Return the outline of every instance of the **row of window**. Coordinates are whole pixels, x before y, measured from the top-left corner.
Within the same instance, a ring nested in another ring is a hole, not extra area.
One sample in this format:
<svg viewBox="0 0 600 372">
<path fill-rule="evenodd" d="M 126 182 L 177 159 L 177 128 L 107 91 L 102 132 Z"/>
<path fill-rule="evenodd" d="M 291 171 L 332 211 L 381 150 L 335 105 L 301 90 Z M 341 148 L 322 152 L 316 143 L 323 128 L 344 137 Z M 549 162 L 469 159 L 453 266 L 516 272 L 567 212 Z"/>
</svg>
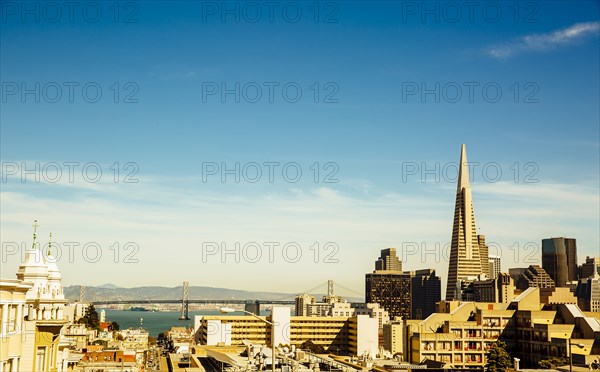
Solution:
<svg viewBox="0 0 600 372">
<path fill-rule="evenodd" d="M 428 359 L 435 360 L 448 363 L 463 363 L 463 354 L 438 354 L 437 357 L 433 354 L 423 354 L 422 357 Z M 484 363 L 485 358 L 480 354 L 466 354 L 464 357 L 464 363 Z"/>
</svg>

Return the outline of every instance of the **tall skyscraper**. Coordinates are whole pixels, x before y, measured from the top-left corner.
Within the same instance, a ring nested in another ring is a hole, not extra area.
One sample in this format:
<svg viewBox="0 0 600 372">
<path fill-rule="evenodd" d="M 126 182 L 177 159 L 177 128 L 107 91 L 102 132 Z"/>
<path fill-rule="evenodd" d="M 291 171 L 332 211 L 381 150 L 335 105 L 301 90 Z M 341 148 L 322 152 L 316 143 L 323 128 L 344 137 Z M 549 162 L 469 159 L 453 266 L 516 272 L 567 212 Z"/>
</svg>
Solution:
<svg viewBox="0 0 600 372">
<path fill-rule="evenodd" d="M 419 270 L 416 270 L 412 279 L 412 319 L 425 319 L 431 314 L 436 312 L 436 303 L 441 300 L 441 280 L 439 276 L 436 276 L 436 273 L 434 269 L 423 269 Z"/>
<path fill-rule="evenodd" d="M 491 279 L 495 279 L 501 271 L 501 257 L 499 256 L 489 256 L 489 271 L 490 277 Z"/>
<path fill-rule="evenodd" d="M 473 207 L 468 165 L 465 145 L 463 143 L 461 151 L 454 217 L 452 235 L 446 296 L 446 300 L 462 300 L 462 288 L 467 287 L 463 284 L 476 280 L 478 276 L 484 274 L 489 277 L 489 268 L 488 249 L 483 235 L 477 235 Z"/>
<path fill-rule="evenodd" d="M 381 251 L 381 257 L 377 260 L 375 265 L 377 270 L 391 270 L 402 271 L 402 263 L 396 254 L 396 248 L 388 248 Z"/>
<path fill-rule="evenodd" d="M 554 280 L 556 287 L 565 287 L 567 282 L 577 281 L 578 277 L 577 252 L 576 243 L 576 239 L 560 237 L 542 240 L 542 266 L 548 274 Z"/>
<path fill-rule="evenodd" d="M 365 303 L 377 303 L 389 313 L 390 319 L 394 319 L 398 317 L 405 319 L 410 319 L 412 314 L 411 295 L 411 274 L 401 272 L 401 263 L 397 256 L 394 248 L 381 250 L 381 256 L 375 263 L 375 272 L 366 274 L 366 294 Z"/>
<path fill-rule="evenodd" d="M 598 272 L 594 272 L 591 276 L 585 278 L 581 278 L 578 282 L 577 288 L 575 293 L 578 299 L 578 305 L 583 311 L 600 312 L 600 275 Z"/>
</svg>

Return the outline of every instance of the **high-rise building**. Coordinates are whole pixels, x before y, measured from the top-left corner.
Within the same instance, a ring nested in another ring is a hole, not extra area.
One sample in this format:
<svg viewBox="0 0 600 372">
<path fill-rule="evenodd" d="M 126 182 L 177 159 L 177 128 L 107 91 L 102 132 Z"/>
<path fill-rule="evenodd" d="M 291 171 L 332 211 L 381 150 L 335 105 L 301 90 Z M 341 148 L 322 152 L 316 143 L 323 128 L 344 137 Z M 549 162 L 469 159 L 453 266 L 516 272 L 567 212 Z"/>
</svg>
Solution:
<svg viewBox="0 0 600 372">
<path fill-rule="evenodd" d="M 388 248 L 381 251 L 381 257 L 375 262 L 376 270 L 385 270 L 402 271 L 402 263 L 396 254 L 396 248 Z"/>
<path fill-rule="evenodd" d="M 452 235 L 446 295 L 447 300 L 462 300 L 462 288 L 466 288 L 465 283 L 475 281 L 482 273 L 489 277 L 489 268 L 488 249 L 483 235 L 477 235 L 472 199 L 467 158 L 465 145 L 463 143 L 461 151 L 454 217 Z"/>
<path fill-rule="evenodd" d="M 376 270 L 371 273 L 366 274 L 366 303 L 377 303 L 386 310 L 387 310 L 391 319 L 398 317 L 410 319 L 412 310 L 411 301 L 411 274 L 402 272 L 399 268 L 401 268 L 401 263 L 396 256 L 395 248 L 381 250 L 381 256 L 375 263 Z M 381 269 L 388 267 L 392 269 Z"/>
<path fill-rule="evenodd" d="M 411 300 L 411 278 L 410 274 L 396 273 L 387 273 L 384 271 L 377 271 L 366 275 L 366 303 L 377 303 L 389 313 L 391 320 L 399 317 L 405 319 L 410 319 L 412 311 Z"/>
<path fill-rule="evenodd" d="M 515 284 L 517 289 L 524 291 L 531 287 L 548 288 L 554 288 L 555 284 L 553 280 L 543 268 L 538 265 L 530 265 L 519 277 Z"/>
<path fill-rule="evenodd" d="M 554 281 L 557 287 L 565 287 L 568 282 L 577 281 L 578 275 L 576 239 L 560 237 L 542 240 L 542 266 Z"/>
<path fill-rule="evenodd" d="M 499 256 L 489 256 L 488 263 L 489 261 L 489 271 L 490 277 L 491 279 L 495 279 L 501 272 L 501 257 Z"/>
<path fill-rule="evenodd" d="M 490 277 L 489 264 L 489 248 L 485 241 L 485 235 L 477 234 L 477 241 L 479 249 L 479 253 L 481 262 L 481 274 L 485 275 L 486 277 Z"/>
<path fill-rule="evenodd" d="M 400 320 L 398 321 L 393 321 L 383 325 L 382 333 L 383 335 L 382 339 L 382 343 L 383 349 L 389 352 L 393 355 L 404 354 L 404 334 L 403 329 L 405 328 L 404 321 Z"/>
<path fill-rule="evenodd" d="M 600 257 L 591 257 L 587 256 L 585 262 L 581 264 L 580 271 L 580 278 L 588 278 L 594 276 L 596 272 L 597 273 L 600 274 Z"/>
<path fill-rule="evenodd" d="M 436 276 L 436 273 L 434 269 L 424 269 L 420 270 L 416 270 L 412 279 L 412 319 L 424 319 L 436 311 L 436 303 L 441 300 L 441 280 L 439 276 Z"/>
<path fill-rule="evenodd" d="M 578 300 L 578 305 L 583 311 L 600 312 L 600 275 L 598 272 L 594 272 L 593 275 L 585 278 L 581 278 L 578 282 L 578 284 L 575 292 Z"/>
<path fill-rule="evenodd" d="M 316 298 L 314 296 L 307 294 L 304 294 L 296 296 L 295 301 L 295 315 L 298 316 L 308 316 L 308 308 L 310 304 L 314 304 L 316 302 Z"/>
<path fill-rule="evenodd" d="M 478 280 L 473 282 L 474 302 L 480 302 L 505 303 L 510 303 L 514 298 L 514 280 L 506 273 L 501 273 L 493 279 Z"/>
</svg>

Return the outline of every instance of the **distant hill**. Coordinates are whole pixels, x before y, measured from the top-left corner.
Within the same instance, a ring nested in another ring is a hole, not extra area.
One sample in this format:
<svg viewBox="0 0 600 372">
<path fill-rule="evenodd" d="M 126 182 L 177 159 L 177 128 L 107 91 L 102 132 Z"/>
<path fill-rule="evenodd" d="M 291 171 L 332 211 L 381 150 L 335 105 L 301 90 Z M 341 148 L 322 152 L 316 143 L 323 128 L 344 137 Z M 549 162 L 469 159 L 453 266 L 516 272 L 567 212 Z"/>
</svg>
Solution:
<svg viewBox="0 0 600 372">
<path fill-rule="evenodd" d="M 119 287 L 113 284 L 106 284 L 96 287 L 86 287 L 85 300 L 92 302 L 97 301 L 120 300 L 170 300 L 181 299 L 182 295 L 182 286 L 173 287 L 149 286 L 130 288 L 125 288 Z M 243 300 L 250 299 L 273 300 L 294 300 L 295 294 L 272 292 L 249 291 L 221 288 L 198 286 L 190 286 L 189 291 L 190 299 L 220 299 Z M 79 300 L 80 286 L 76 285 L 64 287 L 65 298 L 74 301 Z M 364 299 L 352 297 L 344 297 L 350 302 L 355 302 L 364 301 Z M 322 294 L 313 294 L 320 301 Z"/>
<path fill-rule="evenodd" d="M 97 288 L 111 289 L 115 289 L 120 288 L 120 287 L 111 283 L 107 283 L 102 285 L 97 286 Z"/>
<path fill-rule="evenodd" d="M 86 292 L 85 297 L 87 301 L 126 300 L 132 300 L 141 299 L 145 300 L 172 299 L 180 299 L 182 296 L 182 286 L 167 288 L 169 287 L 151 286 L 130 288 L 112 287 L 106 287 L 106 285 L 98 287 L 86 287 Z M 290 300 L 294 298 L 293 294 L 266 292 L 257 292 L 220 288 L 196 286 L 190 286 L 189 291 L 190 299 L 227 299 L 238 300 L 251 299 Z M 77 300 L 79 297 L 80 286 L 69 286 L 64 288 L 65 296 L 70 300 Z"/>
</svg>

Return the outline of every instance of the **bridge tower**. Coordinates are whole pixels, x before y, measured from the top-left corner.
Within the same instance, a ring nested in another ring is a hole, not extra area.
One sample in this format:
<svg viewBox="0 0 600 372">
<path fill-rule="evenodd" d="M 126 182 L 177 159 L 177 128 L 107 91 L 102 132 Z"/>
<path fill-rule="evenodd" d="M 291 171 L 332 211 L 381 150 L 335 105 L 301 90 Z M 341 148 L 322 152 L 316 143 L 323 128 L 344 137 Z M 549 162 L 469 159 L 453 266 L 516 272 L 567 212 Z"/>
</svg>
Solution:
<svg viewBox="0 0 600 372">
<path fill-rule="evenodd" d="M 328 288 L 327 289 L 327 295 L 328 297 L 332 297 L 334 294 L 334 281 L 332 280 L 328 280 L 327 283 Z"/>
<path fill-rule="evenodd" d="M 86 287 L 82 285 L 80 285 L 79 298 L 79 303 L 84 303 L 85 301 Z"/>
<path fill-rule="evenodd" d="M 181 314 L 179 320 L 189 320 L 189 282 L 185 281 L 184 280 L 183 285 L 182 301 Z"/>
</svg>

